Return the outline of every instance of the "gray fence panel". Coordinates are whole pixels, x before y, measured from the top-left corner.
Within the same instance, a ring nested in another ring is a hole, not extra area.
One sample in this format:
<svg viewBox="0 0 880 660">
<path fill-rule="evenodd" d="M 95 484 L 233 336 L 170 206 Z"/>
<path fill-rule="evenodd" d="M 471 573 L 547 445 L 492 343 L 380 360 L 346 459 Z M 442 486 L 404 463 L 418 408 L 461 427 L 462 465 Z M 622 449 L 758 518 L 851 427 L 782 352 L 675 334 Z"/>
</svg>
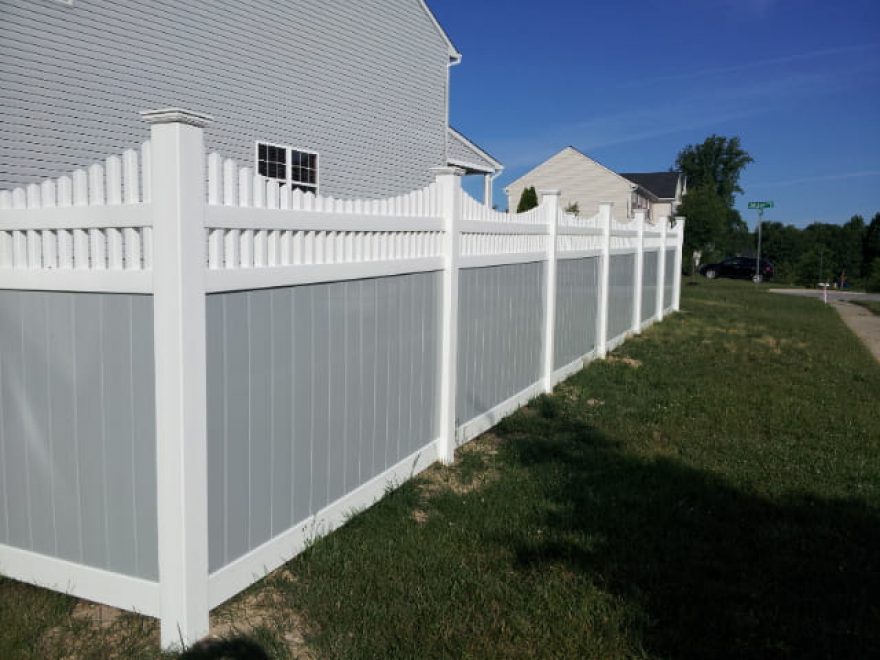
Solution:
<svg viewBox="0 0 880 660">
<path fill-rule="evenodd" d="M 214 572 L 365 483 L 437 437 L 436 387 L 439 347 L 440 274 L 428 273 L 383 278 L 211 295 L 208 299 L 208 365 L 209 553 L 210 569 Z"/>
<path fill-rule="evenodd" d="M 0 541 L 9 545 L 114 572 L 152 580 L 158 579 L 156 503 L 156 464 L 152 298 L 148 296 L 70 293 L 1 291 L 0 296 L 0 464 Z"/>
<path fill-rule="evenodd" d="M 481 415 L 537 381 L 539 377 L 542 345 L 542 303 L 544 280 L 544 264 L 532 263 L 465 269 L 460 272 L 459 299 L 458 362 L 456 416 L 459 424 L 465 423 Z"/>
<path fill-rule="evenodd" d="M 554 363 L 556 368 L 560 368 L 583 356 L 595 348 L 596 343 L 598 292 L 598 268 L 600 259 L 595 257 L 581 259 L 559 260 L 557 269 L 557 297 L 556 320 L 555 353 Z"/>
<path fill-rule="evenodd" d="M 676 248 L 668 248 L 666 252 L 664 283 L 663 302 L 664 310 L 670 308 L 673 302 L 674 279 L 676 275 L 675 264 Z"/>
<path fill-rule="evenodd" d="M 607 337 L 611 340 L 628 331 L 632 328 L 634 308 L 634 276 L 635 254 L 620 254 L 610 256 L 608 328 Z"/>
<path fill-rule="evenodd" d="M 643 282 L 643 289 L 641 307 L 641 321 L 643 322 L 655 317 L 657 310 L 657 286 L 659 270 L 658 266 L 659 262 L 659 251 L 644 251 Z"/>
</svg>

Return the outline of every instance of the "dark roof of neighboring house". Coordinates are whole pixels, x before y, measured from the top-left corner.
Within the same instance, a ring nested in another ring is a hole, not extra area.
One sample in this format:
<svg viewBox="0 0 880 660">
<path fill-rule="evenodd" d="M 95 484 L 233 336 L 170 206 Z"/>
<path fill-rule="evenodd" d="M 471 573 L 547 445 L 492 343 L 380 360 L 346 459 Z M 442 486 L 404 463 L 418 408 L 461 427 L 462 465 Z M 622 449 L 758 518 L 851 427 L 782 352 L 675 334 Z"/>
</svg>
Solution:
<svg viewBox="0 0 880 660">
<path fill-rule="evenodd" d="M 621 173 L 622 176 L 655 195 L 659 199 L 675 199 L 680 173 L 674 172 L 627 173 Z"/>
</svg>

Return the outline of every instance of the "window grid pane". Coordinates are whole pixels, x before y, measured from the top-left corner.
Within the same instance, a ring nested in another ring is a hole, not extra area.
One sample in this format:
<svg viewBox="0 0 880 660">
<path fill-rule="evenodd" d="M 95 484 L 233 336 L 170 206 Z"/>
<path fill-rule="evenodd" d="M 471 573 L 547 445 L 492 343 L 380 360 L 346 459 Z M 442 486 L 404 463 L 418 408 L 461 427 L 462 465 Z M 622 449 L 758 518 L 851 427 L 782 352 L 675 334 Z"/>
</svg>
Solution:
<svg viewBox="0 0 880 660">
<path fill-rule="evenodd" d="M 257 164 L 259 175 L 286 181 L 287 179 L 287 148 L 262 143 L 258 143 Z"/>
<path fill-rule="evenodd" d="M 318 154 L 266 143 L 257 143 L 257 170 L 259 175 L 288 182 L 288 168 L 289 166 L 291 188 L 317 194 L 318 172 Z"/>
</svg>

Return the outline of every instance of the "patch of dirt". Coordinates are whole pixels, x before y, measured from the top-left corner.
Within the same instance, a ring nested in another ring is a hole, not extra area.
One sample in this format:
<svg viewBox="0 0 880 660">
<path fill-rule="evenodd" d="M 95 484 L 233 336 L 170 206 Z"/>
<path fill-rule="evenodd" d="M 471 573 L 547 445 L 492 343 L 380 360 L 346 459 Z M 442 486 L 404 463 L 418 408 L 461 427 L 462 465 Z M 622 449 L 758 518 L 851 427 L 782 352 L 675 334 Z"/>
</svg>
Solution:
<svg viewBox="0 0 880 660">
<path fill-rule="evenodd" d="M 446 467 L 437 465 L 422 473 L 419 487 L 422 495 L 428 498 L 441 491 L 450 491 L 459 495 L 467 494 L 477 491 L 499 479 L 499 473 L 490 460 L 484 462 L 484 468 L 474 472 L 471 479 L 466 482 L 461 479 L 461 469 L 457 466 Z M 475 455 L 490 459 L 497 454 L 501 439 L 490 431 L 478 438 L 464 445 L 457 450 L 460 457 Z"/>
<path fill-rule="evenodd" d="M 292 657 L 311 659 L 316 657 L 305 641 L 305 634 L 307 627 L 301 614 L 290 608 L 283 594 L 275 583 L 296 581 L 296 577 L 286 568 L 282 567 L 265 578 L 252 589 L 220 607 L 212 613 L 209 638 L 217 639 L 249 635 L 259 628 L 264 628 L 281 633 Z"/>
<path fill-rule="evenodd" d="M 158 648 L 160 644 L 159 624 L 157 620 L 145 617 L 108 606 L 88 601 L 80 600 L 76 604 L 65 622 L 46 631 L 40 641 L 41 655 L 65 660 L 86 657 L 97 657 L 96 654 L 114 656 L 122 649 Z"/>
<path fill-rule="evenodd" d="M 642 362 L 636 359 L 630 357 L 618 356 L 611 355 L 606 358 L 606 361 L 610 363 L 617 363 L 622 364 L 628 366 L 632 368 L 639 368 L 642 366 Z"/>
<path fill-rule="evenodd" d="M 122 610 L 105 605 L 84 601 L 80 601 L 75 606 L 71 614 L 72 619 L 80 621 L 86 622 L 95 627 L 102 629 L 106 629 L 112 626 L 124 613 Z"/>
<path fill-rule="evenodd" d="M 769 348 L 773 353 L 778 355 L 782 353 L 782 342 L 778 339 L 768 335 L 764 335 L 756 340 L 758 343 L 763 345 Z"/>
<path fill-rule="evenodd" d="M 557 389 L 555 393 L 556 396 L 562 398 L 571 403 L 575 403 L 579 399 L 579 395 L 577 389 L 566 384 L 562 384 Z"/>
<path fill-rule="evenodd" d="M 426 523 L 429 517 L 427 513 L 421 509 L 416 508 L 412 511 L 411 515 L 411 519 L 418 524 L 422 525 Z"/>
</svg>

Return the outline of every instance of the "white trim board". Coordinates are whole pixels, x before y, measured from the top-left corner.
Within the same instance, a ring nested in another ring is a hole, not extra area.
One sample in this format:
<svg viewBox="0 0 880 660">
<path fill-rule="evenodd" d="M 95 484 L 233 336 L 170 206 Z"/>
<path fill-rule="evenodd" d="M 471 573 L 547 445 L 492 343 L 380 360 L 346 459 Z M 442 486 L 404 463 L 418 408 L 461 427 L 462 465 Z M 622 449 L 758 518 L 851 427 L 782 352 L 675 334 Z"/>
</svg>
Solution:
<svg viewBox="0 0 880 660">
<path fill-rule="evenodd" d="M 368 508 L 383 497 L 389 487 L 395 488 L 423 471 L 438 459 L 437 439 L 364 484 L 292 528 L 210 575 L 208 579 L 208 606 L 213 609 L 242 591 L 299 554 L 314 540 L 326 535 L 343 525 L 352 515 Z"/>
<path fill-rule="evenodd" d="M 456 434 L 456 447 L 460 447 L 496 425 L 503 419 L 542 393 L 542 381 L 536 382 L 508 399 L 497 405 L 485 413 L 476 417 L 461 425 Z"/>
<path fill-rule="evenodd" d="M 327 232 L 331 231 L 368 232 L 442 232 L 444 228 L 442 219 L 416 216 L 388 216 L 359 213 L 339 213 L 318 211 L 206 205 L 204 215 L 205 226 L 209 229 L 271 230 L 310 231 Z"/>
<path fill-rule="evenodd" d="M 598 249 L 565 251 L 559 250 L 557 253 L 557 260 L 568 260 L 586 258 L 602 257 L 602 248 L 596 248 Z"/>
<path fill-rule="evenodd" d="M 534 224 L 514 222 L 479 221 L 469 220 L 461 220 L 459 223 L 459 231 L 463 234 L 493 234 L 516 235 L 541 235 L 545 236 L 549 235 L 548 226 L 545 224 Z"/>
<path fill-rule="evenodd" d="M 530 252 L 528 253 L 486 255 L 464 256 L 460 257 L 459 264 L 460 269 L 480 268 L 503 265 L 518 264 L 537 262 L 544 262 L 547 258 L 546 252 Z"/>
<path fill-rule="evenodd" d="M 0 544 L 0 573 L 4 576 L 84 599 L 105 604 L 125 610 L 154 617 L 159 617 L 159 583 L 124 575 L 6 545 Z"/>
<path fill-rule="evenodd" d="M 420 258 L 385 261 L 333 264 L 313 264 L 273 267 L 206 270 L 206 293 L 285 287 L 316 283 L 364 279 L 443 270 L 443 257 L 424 257 Z"/>
<path fill-rule="evenodd" d="M 607 341 L 606 348 L 607 353 L 611 352 L 624 343 L 632 334 L 631 330 L 627 330 L 627 331 L 610 340 Z"/>
<path fill-rule="evenodd" d="M 554 387 L 558 384 L 564 381 L 587 366 L 591 362 L 598 358 L 598 350 L 594 349 L 564 366 L 554 371 L 551 381 Z"/>
<path fill-rule="evenodd" d="M 153 290 L 153 273 L 149 270 L 138 271 L 116 270 L 77 270 L 47 269 L 35 270 L 1 269 L 0 274 L 0 289 L 69 292 L 151 294 Z"/>
<path fill-rule="evenodd" d="M 8 209 L 0 210 L 0 230 L 7 231 L 92 229 L 121 228 L 136 228 L 153 226 L 151 203 L 138 203 L 95 206 L 78 206 L 24 209 Z"/>
</svg>

